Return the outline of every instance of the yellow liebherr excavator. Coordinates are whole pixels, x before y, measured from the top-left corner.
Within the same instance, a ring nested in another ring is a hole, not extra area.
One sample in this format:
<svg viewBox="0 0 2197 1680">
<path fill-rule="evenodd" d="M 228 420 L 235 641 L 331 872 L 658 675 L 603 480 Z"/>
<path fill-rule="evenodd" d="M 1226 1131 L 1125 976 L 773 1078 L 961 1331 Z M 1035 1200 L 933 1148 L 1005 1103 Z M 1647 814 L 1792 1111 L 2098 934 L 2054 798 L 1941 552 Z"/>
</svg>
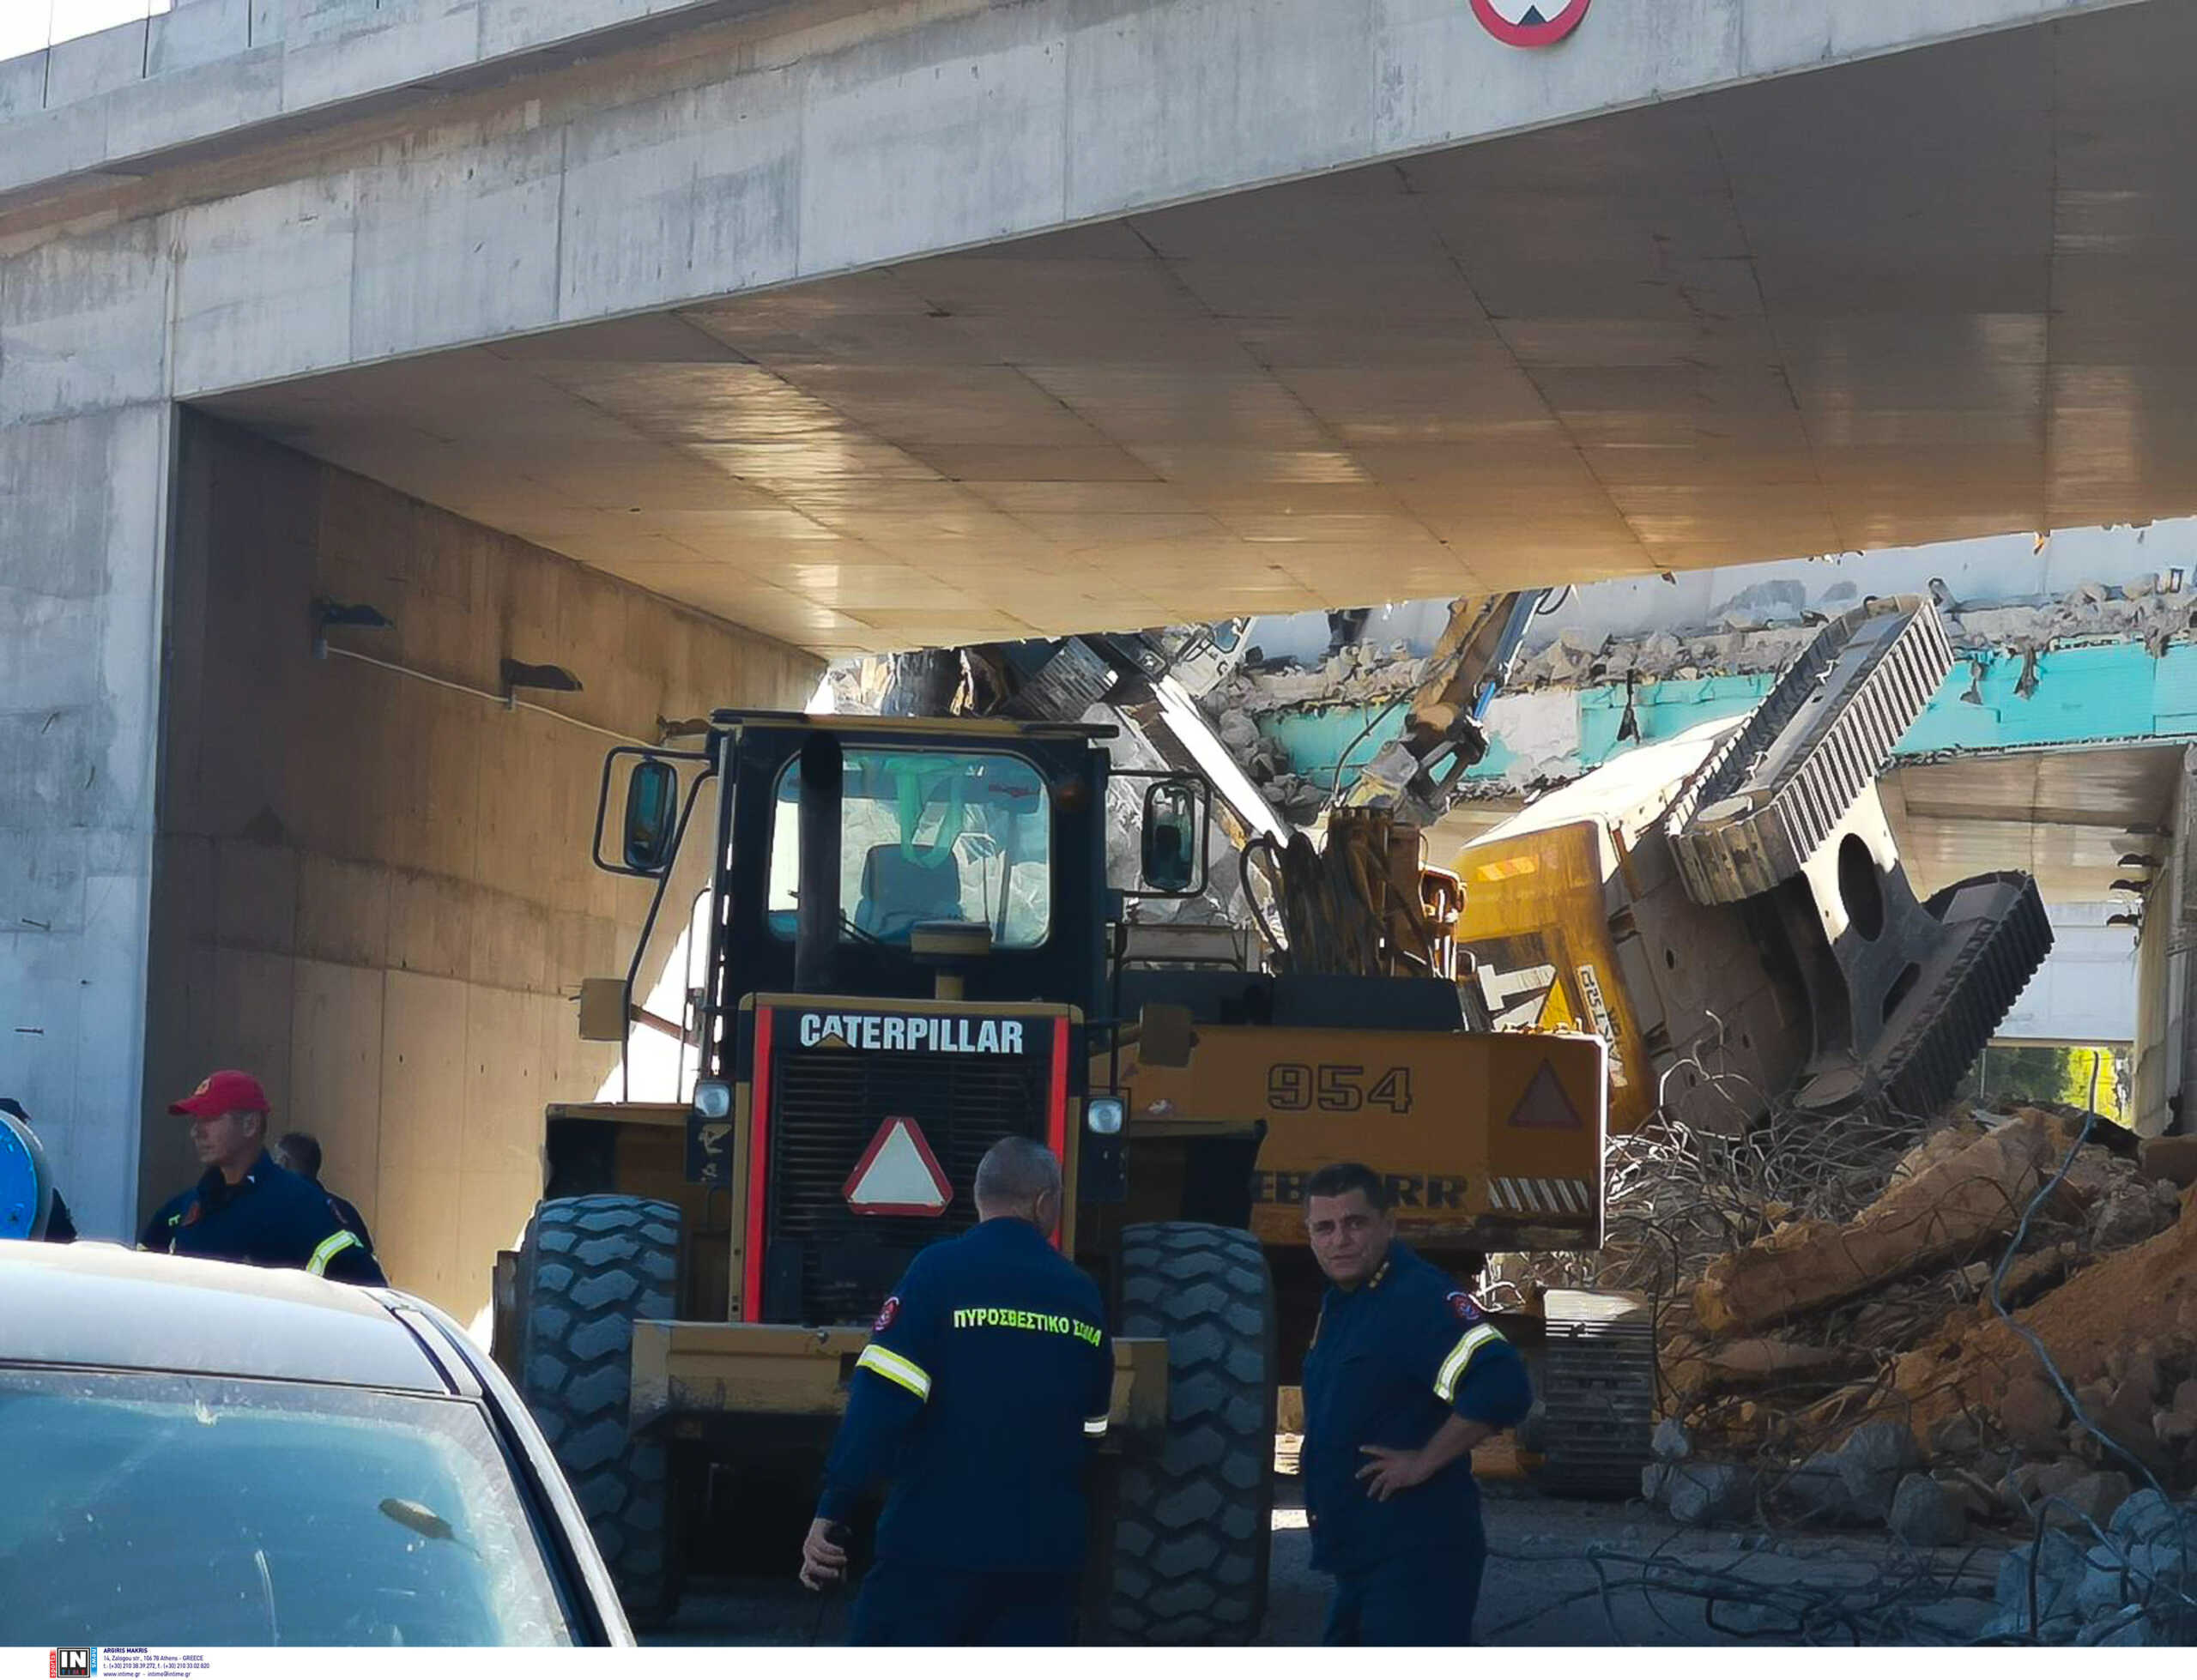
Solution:
<svg viewBox="0 0 2197 1680">
<path fill-rule="evenodd" d="M 1710 1132 L 1740 1133 L 1776 1105 L 1833 1115 L 1861 1105 L 1925 1115 L 1944 1102 L 2050 948 L 2050 928 L 2031 879 L 2012 873 L 1975 877 L 1917 900 L 1875 792 L 1876 777 L 1951 666 L 1952 648 L 1927 596 L 1886 597 L 1831 621 L 1751 714 L 1677 740 L 1640 746 L 1490 830 L 1411 891 L 1416 848 L 1486 749 L 1485 707 L 1502 681 L 1539 598 L 1528 593 L 1460 599 L 1400 728 L 1327 815 L 1325 843 L 1272 847 L 1277 965 L 1375 962 L 1458 978 L 1493 1028 L 1586 1030 L 1613 1052 L 1612 1129 L 1631 1130 L 1661 1109 Z"/>
</svg>

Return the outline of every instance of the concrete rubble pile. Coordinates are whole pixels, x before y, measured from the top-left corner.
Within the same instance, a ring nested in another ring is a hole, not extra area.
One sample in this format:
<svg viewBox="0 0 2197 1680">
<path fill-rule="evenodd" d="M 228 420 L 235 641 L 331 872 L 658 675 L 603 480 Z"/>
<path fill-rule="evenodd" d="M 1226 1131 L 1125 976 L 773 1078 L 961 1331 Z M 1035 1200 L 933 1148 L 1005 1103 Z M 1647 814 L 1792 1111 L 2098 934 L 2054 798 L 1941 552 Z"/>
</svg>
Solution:
<svg viewBox="0 0 2197 1680">
<path fill-rule="evenodd" d="M 1407 698 L 1425 676 L 1430 662 L 1400 646 L 1359 644 L 1340 649 L 1314 669 L 1291 665 L 1239 669 L 1200 696 L 1198 703 L 1226 747 L 1277 812 L 1296 823 L 1309 823 L 1317 817 L 1334 791 L 1330 782 L 1302 773 L 1291 764 L 1286 748 L 1260 730 L 1259 719 L 1274 713 L 1352 707 L 1379 707 Z M 1377 746 L 1386 735 L 1378 728 L 1367 739 Z M 1385 728 L 1393 731 L 1402 714 L 1388 718 Z"/>
<path fill-rule="evenodd" d="M 1816 611 L 1807 608 L 1798 583 L 1728 604 L 1712 625 L 1594 641 L 1569 630 L 1523 656 L 1510 678 L 1512 688 L 1641 680 L 1679 680 L 1785 669 L 1814 638 L 1826 613 L 1861 604 L 1858 594 Z M 2176 637 L 2187 638 L 2197 619 L 2190 579 L 2142 576 L 2118 585 L 2088 581 L 2061 595 L 1985 602 L 1961 602 L 1934 579 L 1931 592 L 1956 653 L 2023 656 L 2087 642 L 2142 641 L 2157 656 Z"/>
<path fill-rule="evenodd" d="M 1807 650 L 1830 612 L 1860 603 L 1860 595 L 1811 610 L 1798 583 L 1743 590 L 1709 625 L 1635 635 L 1586 636 L 1571 628 L 1521 654 L 1504 681 L 1504 694 L 1513 699 L 1542 691 L 1781 673 Z M 1290 661 L 1247 662 L 1200 697 L 1200 704 L 1228 749 L 1277 812 L 1300 824 L 1315 819 L 1333 790 L 1318 767 L 1295 765 L 1264 722 L 1276 715 L 1344 710 L 1368 713 L 1407 697 L 1428 674 L 1431 663 L 1403 645 L 1365 643 L 1340 648 L 1312 667 Z M 1958 659 L 2023 659 L 2026 682 L 2043 673 L 2037 662 L 2052 649 L 2140 640 L 2156 656 L 2197 625 L 2197 580 L 2170 572 L 2111 584 L 2089 581 L 2063 594 L 1989 602 L 1958 601 L 1935 579 L 1930 589 Z M 1582 773 L 1575 746 L 1542 750 L 1532 727 L 1513 715 L 1504 742 L 1516 760 L 1498 782 L 1468 784 L 1460 796 L 1512 798 L 1561 784 Z"/>
<path fill-rule="evenodd" d="M 1677 1521 L 1874 1527 L 1915 1548 L 2024 1540 L 2006 1559 L 1988 1639 L 2172 1644 L 2197 1639 L 2197 1138 L 2131 1142 L 2099 1121 L 2079 1148 L 2085 1117 L 2074 1110 L 2025 1107 L 2010 1115 L 1948 1115 L 1875 1175 L 1875 1194 L 1858 1199 L 1851 1157 L 1806 1176 L 1758 1148 L 1752 1177 L 1692 1140 L 1615 1141 L 1611 1240 L 1597 1263 L 1597 1282 L 1644 1290 L 1656 1301 L 1661 1412 L 1643 1496 Z"/>
</svg>

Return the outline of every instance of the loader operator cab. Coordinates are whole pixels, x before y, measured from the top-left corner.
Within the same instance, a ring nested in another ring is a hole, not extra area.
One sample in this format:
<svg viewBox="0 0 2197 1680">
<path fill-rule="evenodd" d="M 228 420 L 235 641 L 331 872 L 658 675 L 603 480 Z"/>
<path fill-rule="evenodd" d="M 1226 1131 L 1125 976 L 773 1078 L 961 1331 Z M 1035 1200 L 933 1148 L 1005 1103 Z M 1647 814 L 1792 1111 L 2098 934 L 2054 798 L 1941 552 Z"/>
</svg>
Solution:
<svg viewBox="0 0 2197 1680">
<path fill-rule="evenodd" d="M 1052 928 L 1052 805 L 1040 771 L 1025 758 L 1006 752 L 871 745 L 844 747 L 838 843 L 840 904 L 852 909 L 841 927 L 841 940 L 908 947 L 917 925 L 943 922 L 987 930 L 994 950 L 1030 950 L 1044 945 Z M 783 942 L 796 937 L 798 905 L 800 761 L 797 756 L 781 770 L 775 790 L 767 904 L 768 930 Z"/>
<path fill-rule="evenodd" d="M 1068 1004 L 1091 1019 L 1101 1012 L 1108 923 L 1121 917 L 1123 895 L 1107 885 L 1107 782 L 1126 775 L 1142 793 L 1140 892 L 1180 897 L 1201 890 L 1212 795 L 1199 777 L 1111 770 L 1105 746 L 1107 726 L 718 712 L 702 752 L 620 748 L 606 766 L 602 807 L 608 813 L 612 765 L 627 761 L 622 855 L 596 861 L 614 871 L 668 881 L 676 859 L 713 825 L 718 842 L 706 891 L 714 901 L 705 1020 L 686 1024 L 713 1050 L 725 1044 L 723 1018 L 747 995 L 783 993 Z M 722 1055 L 705 1056 L 701 1078 L 723 1077 Z"/>
</svg>

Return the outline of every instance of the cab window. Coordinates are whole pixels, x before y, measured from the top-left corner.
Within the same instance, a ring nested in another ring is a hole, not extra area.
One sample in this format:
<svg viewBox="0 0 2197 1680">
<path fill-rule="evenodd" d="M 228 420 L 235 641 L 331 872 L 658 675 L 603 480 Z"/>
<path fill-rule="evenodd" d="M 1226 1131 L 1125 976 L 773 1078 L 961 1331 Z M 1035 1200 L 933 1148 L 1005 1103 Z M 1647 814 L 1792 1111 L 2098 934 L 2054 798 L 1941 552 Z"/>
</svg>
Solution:
<svg viewBox="0 0 2197 1680">
<path fill-rule="evenodd" d="M 1042 776 L 1030 762 L 1013 754 L 859 746 L 844 749 L 838 860 L 843 942 L 907 946 L 913 928 L 927 922 L 988 925 L 996 949 L 1030 949 L 1043 944 L 1050 934 L 1052 865 L 1050 804 Z M 794 936 L 798 867 L 798 758 L 785 764 L 776 787 L 768 907 L 771 928 L 783 940 Z"/>
</svg>

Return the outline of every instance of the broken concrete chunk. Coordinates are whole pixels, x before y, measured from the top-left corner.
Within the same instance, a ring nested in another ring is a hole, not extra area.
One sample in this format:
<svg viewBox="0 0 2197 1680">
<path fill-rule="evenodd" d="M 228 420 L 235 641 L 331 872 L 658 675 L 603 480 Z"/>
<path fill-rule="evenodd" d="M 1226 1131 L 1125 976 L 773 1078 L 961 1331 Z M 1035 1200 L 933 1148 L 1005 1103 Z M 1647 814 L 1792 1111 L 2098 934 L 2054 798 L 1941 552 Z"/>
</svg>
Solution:
<svg viewBox="0 0 2197 1680">
<path fill-rule="evenodd" d="M 1825 1452 L 1814 1454 L 1788 1476 L 1779 1490 L 1783 1502 L 1802 1518 L 1836 1523 L 1851 1520 L 1845 1487 L 1836 1453 Z"/>
<path fill-rule="evenodd" d="M 2140 1147 L 2140 1163 L 2146 1178 L 2166 1181 L 2177 1187 L 2185 1188 L 2197 1181 L 2197 1136 L 2176 1136 L 2146 1139 Z"/>
<path fill-rule="evenodd" d="M 1980 1450 L 1982 1443 L 1981 1433 L 1974 1421 L 1967 1416 L 1958 1414 L 1942 1420 L 1931 1428 L 1928 1446 L 1933 1457 L 1969 1459 Z"/>
<path fill-rule="evenodd" d="M 2085 1217 L 2115 1188 L 2134 1175 L 2132 1168 L 2097 1145 L 2080 1148 L 2051 1193 L 2048 1205 L 2049 1211 L 2064 1218 L 2079 1218 Z"/>
<path fill-rule="evenodd" d="M 1858 1518 L 1873 1521 L 1886 1520 L 1891 1511 L 1895 1494 L 1904 1475 L 1922 1462 L 1922 1454 L 1910 1431 L 1897 1423 L 1886 1421 L 1866 1424 L 1853 1433 L 1837 1454 L 1849 1512 Z"/>
<path fill-rule="evenodd" d="M 2092 1523 L 2103 1527 L 2132 1493 L 2128 1476 L 2118 1471 L 2102 1471 L 2083 1476 L 2051 1499 L 2043 1513 L 2043 1520 L 2050 1526 L 2083 1528 Z"/>
<path fill-rule="evenodd" d="M 1855 1363 L 1856 1355 L 1852 1350 L 1822 1347 L 1760 1337 L 1734 1342 L 1710 1351 L 1705 1362 L 1718 1376 L 1737 1382 L 1825 1374 Z"/>
<path fill-rule="evenodd" d="M 2037 1374 L 2037 1353 L 2023 1338 L 2024 1330 L 2041 1339 L 2048 1356 L 2069 1382 L 2079 1387 L 2103 1376 L 2109 1356 L 2137 1342 L 2197 1337 L 2197 1197 L 2191 1197 L 2170 1230 L 2077 1270 L 2068 1280 L 2018 1313 L 2015 1325 L 1989 1317 L 1963 1331 L 1955 1348 L 1934 1347 L 1901 1357 L 1894 1369 L 1895 1396 L 1884 1404 L 1921 1428 L 1964 1407 L 1994 1407 L 2012 1374 Z"/>
<path fill-rule="evenodd" d="M 2083 1629 L 2076 1636 L 2075 1643 L 2079 1647 L 2140 1647 L 2149 1643 L 2148 1618 L 2144 1606 L 2130 1604 L 2112 1612 L 2102 1620 Z"/>
<path fill-rule="evenodd" d="M 1887 1176 L 1887 1187 L 1896 1185 L 1952 1157 L 1976 1140 L 1982 1133 L 1973 1126 L 1948 1126 L 1938 1129 L 1909 1149 Z"/>
<path fill-rule="evenodd" d="M 2103 1612 L 2119 1609 L 2127 1599 L 2128 1583 L 2127 1570 L 2121 1551 L 2113 1546 L 2092 1546 L 2085 1555 L 2086 1568 L 2078 1585 L 2076 1608 L 2092 1617 Z"/>
<path fill-rule="evenodd" d="M 1956 1544 L 1966 1535 L 1966 1513 L 1945 1488 L 1926 1474 L 1917 1472 L 1909 1473 L 1899 1481 L 1891 1501 L 1886 1525 L 1893 1534 L 1912 1546 L 1928 1547 Z"/>
<path fill-rule="evenodd" d="M 2015 1466 L 2006 1477 L 2002 1490 L 2006 1503 L 2016 1511 L 2031 1513 L 2041 1502 L 2057 1497 L 2089 1473 L 2088 1467 L 2078 1459 L 2066 1459 L 2049 1463 L 2025 1463 Z"/>
<path fill-rule="evenodd" d="M 2000 1426 L 2011 1441 L 2025 1451 L 2039 1453 L 2056 1451 L 2067 1412 L 2066 1405 L 2058 1391 L 2041 1377 L 2023 1375 L 2009 1382 L 1998 1405 Z"/>
<path fill-rule="evenodd" d="M 2018 1257 L 2008 1268 L 2000 1289 L 2000 1302 L 2010 1309 L 2022 1306 L 2060 1284 L 2079 1257 L 2076 1244 L 2064 1242 L 2043 1252 Z"/>
<path fill-rule="evenodd" d="M 1994 1517 L 2002 1508 L 1989 1483 L 1966 1468 L 1957 1467 L 1934 1474 L 1934 1478 L 1970 1521 Z"/>
<path fill-rule="evenodd" d="M 1667 1502 L 1673 1465 L 1667 1462 L 1656 1461 L 1643 1466 L 1641 1479 L 1642 1498 L 1650 1505 L 1661 1508 Z"/>
<path fill-rule="evenodd" d="M 2057 1618 L 2074 1615 L 2079 1588 L 2087 1567 L 2086 1548 L 2065 1533 L 2048 1532 L 2037 1542 L 2014 1546 L 2001 1559 L 1994 1589 L 1994 1606 L 2009 1624 L 1992 1637 L 2027 1636 Z M 2030 1617 L 2033 1604 L 2036 1620 Z"/>
<path fill-rule="evenodd" d="M 2116 1185 L 2091 1212 L 2087 1231 L 2093 1246 L 2103 1252 L 2130 1247 L 2155 1235 L 2163 1224 L 2161 1205 L 2153 1196 L 2148 1184 L 2133 1178 Z"/>
<path fill-rule="evenodd" d="M 2039 1498 L 2059 1498 L 2089 1473 L 2089 1468 L 2078 1459 L 2063 1458 L 2041 1467 L 2037 1480 L 2037 1494 Z"/>
<path fill-rule="evenodd" d="M 1753 1514 L 1756 1493 L 1752 1475 L 1739 1465 L 1693 1463 L 1672 1466 L 1668 1485 L 1667 1508 L 1673 1520 L 1686 1526 L 1702 1526 L 1716 1522 L 1739 1520 Z"/>
<path fill-rule="evenodd" d="M 2197 1524 L 2197 1519 L 2177 1512 L 2170 1500 L 2156 1489 L 2146 1488 L 2132 1493 L 2115 1511 L 2107 1526 L 2109 1536 L 2118 1544 L 2128 1545 L 2147 1542 L 2186 1523 Z"/>
<path fill-rule="evenodd" d="M 1261 738 L 1256 724 L 1247 712 L 1238 710 L 1223 712 L 1217 722 L 1216 730 L 1224 744 L 1237 752 L 1244 752 L 1258 744 Z"/>
<path fill-rule="evenodd" d="M 1676 1419 L 1666 1418 L 1655 1426 L 1650 1439 L 1650 1452 L 1657 1460 L 1667 1464 L 1680 1462 L 1691 1455 L 1692 1441 L 1687 1431 Z"/>
<path fill-rule="evenodd" d="M 2066 1145 L 2055 1120 L 2040 1112 L 2026 1111 L 2012 1121 L 1896 1184 L 1847 1226 L 1795 1225 L 1796 1236 L 1778 1236 L 1711 1262 L 1694 1292 L 1695 1307 L 1704 1326 L 1713 1332 L 1762 1327 L 1808 1310 L 1844 1300 L 1974 1246 L 1987 1236 L 2009 1230 Z"/>
<path fill-rule="evenodd" d="M 1843 1468 L 1861 1474 L 1898 1473 L 1919 1465 L 1923 1457 L 1911 1431 L 1904 1425 L 1889 1420 L 1866 1423 L 1852 1432 L 1837 1453 Z"/>
<path fill-rule="evenodd" d="M 2154 1414 L 2152 1423 L 2153 1433 L 2164 1443 L 2178 1443 L 2197 1437 L 2197 1377 L 2178 1383 L 2169 1405 Z"/>
<path fill-rule="evenodd" d="M 2147 1405 L 2160 1387 L 2158 1357 L 2153 1344 L 2144 1340 L 2118 1349 L 2108 1355 L 2107 1371 L 2109 1379 Z"/>
</svg>

